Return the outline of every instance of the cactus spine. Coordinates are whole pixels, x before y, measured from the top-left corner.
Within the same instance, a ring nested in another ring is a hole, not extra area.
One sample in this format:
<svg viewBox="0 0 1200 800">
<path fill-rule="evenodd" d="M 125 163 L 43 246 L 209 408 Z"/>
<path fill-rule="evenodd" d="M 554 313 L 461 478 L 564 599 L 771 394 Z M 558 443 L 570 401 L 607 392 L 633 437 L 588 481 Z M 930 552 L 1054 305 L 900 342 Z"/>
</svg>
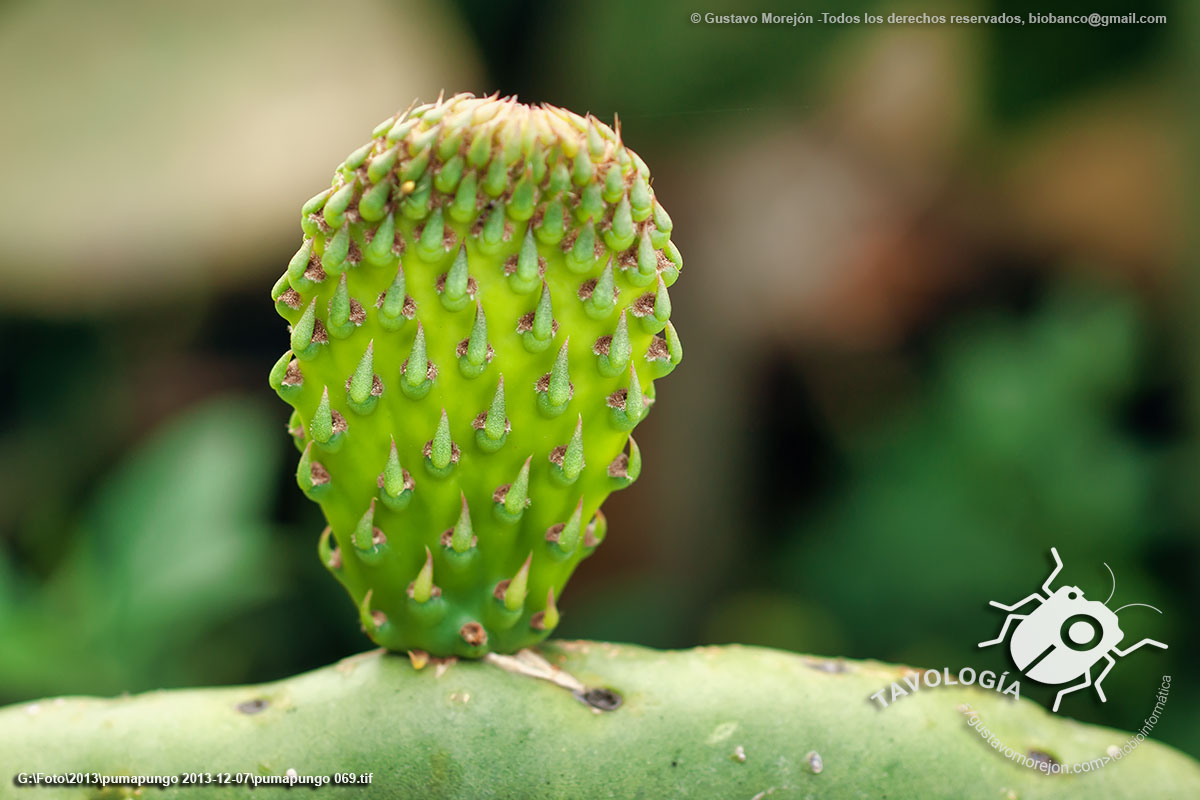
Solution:
<svg viewBox="0 0 1200 800">
<path fill-rule="evenodd" d="M 295 410 L 288 426 L 301 452 L 296 481 L 307 496 L 321 505 L 329 526 L 319 539 L 319 557 L 353 597 L 366 633 L 384 648 L 469 657 L 524 648 L 547 636 L 559 620 L 558 600 L 573 570 L 604 538 L 606 526 L 599 508 L 607 494 L 636 480 L 642 458 L 629 433 L 654 405 L 653 379 L 667 375 L 683 356 L 671 322 L 668 289 L 679 275 L 681 256 L 670 239 L 672 222 L 653 194 L 646 165 L 604 123 L 549 106 L 529 107 L 511 100 L 460 95 L 390 117 L 337 169 L 331 186 L 302 206 L 303 241 L 271 295 L 290 326 L 291 346 L 271 371 L 270 384 Z"/>
</svg>

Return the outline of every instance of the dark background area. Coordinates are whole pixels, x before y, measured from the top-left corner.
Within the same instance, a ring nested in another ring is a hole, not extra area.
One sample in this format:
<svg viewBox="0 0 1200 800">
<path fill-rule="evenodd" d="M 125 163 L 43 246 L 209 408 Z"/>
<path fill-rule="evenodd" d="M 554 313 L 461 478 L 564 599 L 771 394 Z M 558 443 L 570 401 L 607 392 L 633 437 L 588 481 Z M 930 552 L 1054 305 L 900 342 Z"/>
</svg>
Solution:
<svg viewBox="0 0 1200 800">
<path fill-rule="evenodd" d="M 1114 604 L 1154 603 L 1121 612 L 1127 643 L 1149 635 L 1171 646 L 1130 655 L 1106 679 L 1109 703 L 1073 694 L 1065 713 L 1121 728 L 1139 728 L 1162 673 L 1175 676 L 1157 737 L 1200 755 L 1197 619 L 1200 615 L 1200 294 L 1195 267 L 1196 19 L 1185 3 L 1140 3 L 1137 13 L 1167 15 L 1164 25 L 694 25 L 690 12 L 762 13 L 756 4 L 482 2 L 353 0 L 336 10 L 316 2 L 11 2 L 0 6 L 0 63 L 8 77 L 0 208 L 0 440 L 0 704 L 43 696 L 269 680 L 367 648 L 351 605 L 314 557 L 320 512 L 296 490 L 286 408 L 266 387 L 266 373 L 287 342 L 267 293 L 299 241 L 298 209 L 382 118 L 415 98 L 463 90 L 509 94 L 620 119 L 624 138 L 649 163 L 686 266 L 671 295 L 686 360 L 658 389 L 659 408 L 638 431 L 646 468 L 637 485 L 606 503 L 611 535 L 568 587 L 559 634 L 673 647 L 733 641 L 927 666 L 1009 667 L 1002 650 L 974 647 L 997 632 L 1004 616 L 986 601 L 1015 602 L 1044 581 L 1054 544 L 1067 564 L 1061 578 L 1100 600 L 1117 576 Z M 846 13 L 1014 13 L 997 3 L 862 3 L 844 5 Z M 1129 13 L 1125 3 L 1055 3 L 1056 13 Z M 1026 684 L 1022 693 L 1048 705 L 1053 692 Z"/>
</svg>

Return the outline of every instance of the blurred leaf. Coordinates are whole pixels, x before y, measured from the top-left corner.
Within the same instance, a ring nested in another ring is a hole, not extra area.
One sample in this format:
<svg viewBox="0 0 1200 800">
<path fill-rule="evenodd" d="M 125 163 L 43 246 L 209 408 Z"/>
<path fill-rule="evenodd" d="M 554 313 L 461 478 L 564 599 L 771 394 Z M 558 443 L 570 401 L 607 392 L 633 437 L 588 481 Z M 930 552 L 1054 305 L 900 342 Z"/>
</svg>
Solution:
<svg viewBox="0 0 1200 800">
<path fill-rule="evenodd" d="M 22 601 L 6 603 L 0 619 L 6 647 L 0 653 L 0 685 L 5 693 L 40 693 L 39 687 L 69 685 L 78 692 L 132 690 L 189 679 L 185 647 L 213 625 L 273 596 L 279 588 L 269 549 L 268 506 L 279 457 L 270 419 L 250 403 L 226 398 L 196 408 L 157 433 L 113 472 L 82 517 L 80 543 L 43 588 L 26 587 Z"/>
<path fill-rule="evenodd" d="M 790 554 L 775 564 L 776 585 L 834 614 L 849 638 L 847 654 L 913 661 L 954 653 L 964 662 L 976 657 L 973 644 L 998 623 L 986 605 L 988 599 L 1023 596 L 1041 568 L 1049 569 L 1048 547 L 1056 544 L 1066 562 L 1068 578 L 1090 594 L 1109 592 L 1109 577 L 1100 564 L 1106 560 L 1120 577 L 1119 591 L 1163 605 L 1164 617 L 1145 620 L 1145 632 L 1183 643 L 1187 616 L 1170 597 L 1155 596 L 1144 566 L 1150 541 L 1164 535 L 1155 501 L 1166 461 L 1125 424 L 1125 407 L 1139 390 L 1145 322 L 1130 296 L 1070 284 L 1050 291 L 1028 318 L 985 316 L 960 323 L 946 336 L 925 388 L 908 411 L 880 429 L 862 430 L 840 442 L 849 475 L 819 513 L 798 522 Z M 1108 713 L 1120 713 L 1128 698 L 1115 698 Z"/>
</svg>

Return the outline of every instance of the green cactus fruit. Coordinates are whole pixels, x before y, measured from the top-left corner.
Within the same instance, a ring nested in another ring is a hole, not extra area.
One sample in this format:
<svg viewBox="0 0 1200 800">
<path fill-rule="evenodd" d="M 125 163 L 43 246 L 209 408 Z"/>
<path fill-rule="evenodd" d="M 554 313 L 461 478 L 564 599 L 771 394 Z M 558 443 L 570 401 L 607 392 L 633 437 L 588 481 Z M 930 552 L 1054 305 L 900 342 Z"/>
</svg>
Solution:
<svg viewBox="0 0 1200 800">
<path fill-rule="evenodd" d="M 670 239 L 672 222 L 655 197 L 646 166 L 608 125 L 553 107 L 460 95 L 390 117 L 337 169 L 331 186 L 302 206 L 303 242 L 271 294 L 290 327 L 291 346 L 271 371 L 270 384 L 296 410 L 288 427 L 301 453 L 297 478 L 302 491 L 321 506 L 329 526 L 319 540 L 319 557 L 352 596 L 368 636 L 385 648 L 471 657 L 526 648 L 547 636 L 560 619 L 556 602 L 573 570 L 603 539 L 606 526 L 599 508 L 606 495 L 636 480 L 642 458 L 629 433 L 650 412 L 654 379 L 670 373 L 683 354 L 670 318 L 668 288 L 678 276 L 682 259 Z"/>
</svg>

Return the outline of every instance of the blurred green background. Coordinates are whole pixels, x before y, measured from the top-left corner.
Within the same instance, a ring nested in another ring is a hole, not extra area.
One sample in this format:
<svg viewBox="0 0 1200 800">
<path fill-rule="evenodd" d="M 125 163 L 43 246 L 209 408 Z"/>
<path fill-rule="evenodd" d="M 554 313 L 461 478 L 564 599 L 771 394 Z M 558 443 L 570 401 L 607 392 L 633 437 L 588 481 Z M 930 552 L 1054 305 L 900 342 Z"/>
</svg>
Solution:
<svg viewBox="0 0 1200 800">
<path fill-rule="evenodd" d="M 496 91 L 621 119 L 624 137 L 652 167 L 687 266 L 671 295 L 688 357 L 659 390 L 663 405 L 638 431 L 648 468 L 636 486 L 607 502 L 611 536 L 570 585 L 560 634 L 674 647 L 735 641 L 929 666 L 1008 667 L 1001 649 L 976 650 L 1003 620 L 986 600 L 1016 601 L 1042 583 L 1055 544 L 1067 565 L 1062 577 L 1097 600 L 1117 573 L 1116 603 L 1150 602 L 1164 611 L 1123 611 L 1127 641 L 1153 635 L 1171 648 L 1132 655 L 1107 677 L 1108 704 L 1074 694 L 1068 714 L 1124 728 L 1139 727 L 1161 673 L 1176 676 L 1156 737 L 1200 755 L 1200 649 L 1193 634 L 1200 611 L 1200 328 L 1194 221 L 1200 26 L 1185 3 L 1142 3 L 1137 12 L 1167 14 L 1167 25 L 1039 26 L 864 25 L 780 27 L 691 24 L 691 11 L 762 13 L 761 4 L 560 4 L 534 0 L 351 0 L 335 8 L 316 2 L 15 2 L 0 5 L 0 63 L 6 79 L 6 121 L 0 139 L 0 386 L 0 703 L 62 693 L 104 693 L 272 679 L 366 648 L 353 608 L 314 557 L 320 512 L 296 490 L 286 408 L 266 386 L 266 373 L 287 342 L 267 292 L 299 241 L 298 209 L 383 116 L 441 90 Z M 842 10 L 911 13 L 1015 11 L 998 3 L 858 3 Z M 1052 10 L 1127 14 L 1126 3 L 1092 0 Z"/>
</svg>

